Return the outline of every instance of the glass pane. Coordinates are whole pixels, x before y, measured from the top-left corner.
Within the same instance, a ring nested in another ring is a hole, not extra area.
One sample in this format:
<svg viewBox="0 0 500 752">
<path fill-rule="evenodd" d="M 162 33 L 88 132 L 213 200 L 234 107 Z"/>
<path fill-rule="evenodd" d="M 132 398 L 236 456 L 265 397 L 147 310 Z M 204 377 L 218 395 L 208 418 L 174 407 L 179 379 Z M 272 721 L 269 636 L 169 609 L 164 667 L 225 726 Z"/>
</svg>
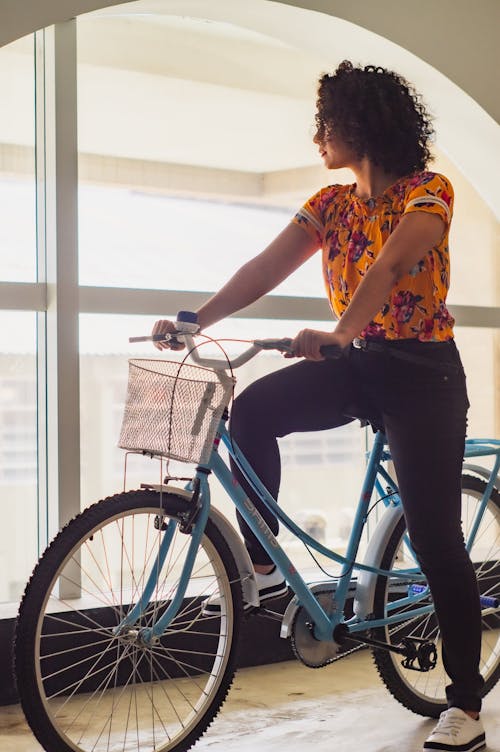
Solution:
<svg viewBox="0 0 500 752">
<path fill-rule="evenodd" d="M 78 18 L 78 120 L 80 195 L 79 218 L 80 278 L 81 284 L 208 291 L 218 289 L 240 265 L 263 249 L 287 224 L 298 207 L 319 187 L 307 171 L 303 181 L 297 169 L 322 166 L 312 136 L 316 80 L 324 65 L 313 54 L 296 50 L 279 41 L 236 25 L 184 16 L 127 13 L 126 7 L 118 17 L 92 13 Z M 318 256 L 278 288 L 277 294 L 324 295 Z"/>
<path fill-rule="evenodd" d="M 457 327 L 455 331 L 457 344 L 459 348 L 467 379 L 468 394 L 471 405 L 468 416 L 468 436 L 473 437 L 498 437 L 500 425 L 500 384 L 498 379 L 500 351 L 500 330 L 474 327 Z"/>
<path fill-rule="evenodd" d="M 9 115 L 0 119 L 0 246 L 2 250 L 0 257 L 0 279 L 6 281 L 35 281 L 36 271 L 35 174 L 34 144 L 35 130 L 33 37 L 26 37 L 0 49 L 0 96 L 3 112 Z"/>
<path fill-rule="evenodd" d="M 82 502 L 85 506 L 98 499 L 121 490 L 124 485 L 124 452 L 116 448 L 121 422 L 128 374 L 127 357 L 160 357 L 150 344 L 128 345 L 127 336 L 150 333 L 152 317 L 126 316 L 82 315 L 80 329 L 81 346 Z M 287 513 L 303 525 L 323 542 L 340 550 L 344 549 L 361 483 L 367 437 L 357 421 L 343 428 L 317 433 L 296 434 L 280 440 L 283 463 L 282 489 L 280 499 Z M 210 330 L 213 336 L 244 338 L 289 336 L 308 324 L 318 326 L 322 323 L 290 321 L 286 322 L 238 320 L 224 321 Z M 126 488 L 137 488 L 141 482 L 158 483 L 166 472 L 166 465 L 137 455 L 128 455 Z M 264 351 L 237 372 L 237 391 L 265 373 L 290 364 L 278 354 Z M 284 531 L 280 539 L 298 566 L 307 567 L 313 563 L 306 550 Z M 215 480 L 211 484 L 214 503 L 235 523 L 234 510 Z M 169 474 L 183 476 L 192 474 L 193 467 L 171 461 Z M 224 347 L 230 356 L 244 350 L 245 344 L 224 342 Z M 216 347 L 206 344 L 206 354 L 216 355 Z M 167 353 L 164 359 L 181 359 L 180 353 Z"/>
<path fill-rule="evenodd" d="M 288 223 L 292 214 L 291 210 L 144 194 L 130 189 L 84 185 L 79 190 L 79 227 L 80 283 L 85 285 L 213 291 L 219 288 L 238 267 L 266 246 Z M 277 294 L 298 294 L 306 296 L 323 296 L 323 290 L 319 254 L 276 290 Z"/>
<path fill-rule="evenodd" d="M 0 312 L 0 495 L 2 499 L 2 524 L 0 528 L 0 602 L 17 601 L 22 593 L 37 558 L 38 550 L 37 517 L 37 448 L 35 336 L 36 322 L 35 313 Z"/>
<path fill-rule="evenodd" d="M 498 262 L 498 218 L 464 174 L 452 163 L 440 154 L 434 167 L 449 177 L 454 187 L 455 196 L 454 211 L 450 235 L 451 282 L 448 300 L 449 304 L 458 304 L 472 306 L 498 306 L 500 298 L 500 278 Z"/>
</svg>

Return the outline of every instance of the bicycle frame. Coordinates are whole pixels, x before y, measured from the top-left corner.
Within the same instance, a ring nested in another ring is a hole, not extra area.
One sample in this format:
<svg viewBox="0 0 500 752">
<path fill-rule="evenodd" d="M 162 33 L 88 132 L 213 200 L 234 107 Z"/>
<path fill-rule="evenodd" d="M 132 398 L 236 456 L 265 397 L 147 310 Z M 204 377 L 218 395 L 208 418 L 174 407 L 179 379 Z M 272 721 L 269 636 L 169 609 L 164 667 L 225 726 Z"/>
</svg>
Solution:
<svg viewBox="0 0 500 752">
<path fill-rule="evenodd" d="M 240 485 L 236 483 L 229 469 L 217 452 L 212 456 L 209 466 L 232 500 L 238 510 L 272 560 L 284 574 L 299 603 L 306 609 L 314 624 L 315 638 L 322 640 L 332 640 L 335 627 L 343 621 L 343 611 L 350 587 L 354 569 L 382 575 L 389 575 L 417 582 L 423 578 L 418 569 L 390 572 L 356 562 L 356 558 L 377 477 L 381 472 L 384 480 L 390 480 L 395 493 L 391 495 L 393 505 L 400 505 L 397 487 L 380 463 L 391 458 L 385 450 L 385 435 L 377 433 L 369 456 L 364 480 L 345 556 L 339 554 L 327 548 L 310 536 L 291 520 L 279 506 L 261 482 L 238 447 L 231 439 L 223 424 L 221 430 L 221 440 L 253 489 L 265 504 L 296 537 L 319 553 L 340 564 L 341 568 L 335 592 L 336 608 L 331 616 L 327 615 L 315 596 L 284 551 L 256 508 Z M 377 624 L 373 622 L 351 620 L 348 624 L 351 632 L 362 631 Z M 426 605 L 412 611 L 411 618 L 416 615 L 432 612 L 432 606 Z M 411 617 L 406 615 L 396 617 L 399 622 Z M 422 598 L 421 594 L 409 600 L 416 602 Z"/>
<path fill-rule="evenodd" d="M 198 468 L 195 476 L 200 486 L 200 512 L 192 531 L 191 545 L 197 546 L 204 529 L 210 506 L 210 492 L 207 475 L 213 473 L 273 561 L 284 574 L 296 597 L 296 602 L 306 609 L 314 625 L 316 639 L 332 641 L 335 628 L 344 620 L 344 608 L 348 595 L 354 570 L 361 571 L 417 583 L 424 578 L 417 566 L 413 569 L 389 571 L 357 562 L 356 558 L 374 489 L 384 496 L 384 503 L 388 508 L 401 505 L 396 483 L 382 464 L 390 459 L 390 453 L 386 450 L 385 436 L 380 432 L 375 435 L 374 443 L 368 459 L 366 472 L 345 557 L 327 548 L 310 536 L 290 519 L 273 498 L 257 476 L 227 430 L 226 420 L 222 418 L 209 462 Z M 225 445 L 230 455 L 260 499 L 297 538 L 318 552 L 341 565 L 340 575 L 336 579 L 335 597 L 336 607 L 332 615 L 328 615 L 280 545 L 268 526 L 241 486 L 236 482 L 230 469 L 217 452 L 220 441 Z M 414 604 L 415 608 L 379 619 L 360 619 L 355 616 L 345 623 L 351 633 L 361 632 L 371 628 L 407 621 L 417 616 L 433 612 L 433 604 L 417 605 L 429 595 L 426 587 L 422 592 L 411 593 L 390 603 L 389 612 Z M 465 457 L 496 455 L 496 459 L 468 544 L 472 544 L 500 468 L 500 440 L 469 440 L 467 444 Z M 192 557 L 188 557 L 175 599 L 162 617 L 152 628 L 145 630 L 144 639 L 148 641 L 161 634 L 171 621 L 185 592 Z M 148 600 L 146 590 L 135 610 L 126 621 L 127 626 L 136 618 Z M 154 574 L 162 562 L 154 562 L 150 581 L 154 583 Z M 389 485 L 391 492 L 384 495 L 382 483 Z M 172 536 L 171 526 L 178 524 L 171 519 L 168 529 Z M 166 551 L 158 556 L 166 555 Z"/>
</svg>

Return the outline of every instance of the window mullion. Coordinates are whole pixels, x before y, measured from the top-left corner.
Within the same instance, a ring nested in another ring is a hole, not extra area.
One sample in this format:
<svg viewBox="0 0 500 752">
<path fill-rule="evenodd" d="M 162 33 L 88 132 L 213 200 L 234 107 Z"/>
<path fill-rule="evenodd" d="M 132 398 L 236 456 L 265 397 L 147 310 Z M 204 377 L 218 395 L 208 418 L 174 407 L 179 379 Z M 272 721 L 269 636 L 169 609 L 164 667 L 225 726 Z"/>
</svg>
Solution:
<svg viewBox="0 0 500 752">
<path fill-rule="evenodd" d="M 80 510 L 80 447 L 78 297 L 77 188 L 76 39 L 76 22 L 72 20 L 49 28 L 37 34 L 36 51 L 36 118 L 38 282 L 45 282 L 47 286 L 47 310 L 38 314 L 38 363 L 40 524 L 40 545 Z"/>
</svg>

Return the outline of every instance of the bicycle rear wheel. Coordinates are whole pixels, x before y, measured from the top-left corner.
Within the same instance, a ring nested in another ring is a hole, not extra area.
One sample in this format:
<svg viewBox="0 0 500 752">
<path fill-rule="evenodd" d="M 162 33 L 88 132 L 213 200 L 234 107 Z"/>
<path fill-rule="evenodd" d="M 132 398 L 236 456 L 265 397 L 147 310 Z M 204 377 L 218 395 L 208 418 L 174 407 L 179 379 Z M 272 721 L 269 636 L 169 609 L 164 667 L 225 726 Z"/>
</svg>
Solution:
<svg viewBox="0 0 500 752">
<path fill-rule="evenodd" d="M 157 572 L 154 594 L 133 625 L 119 634 L 115 629 L 140 597 L 155 561 L 168 519 L 185 510 L 188 503 L 183 497 L 146 490 L 120 494 L 95 504 L 71 521 L 52 542 L 37 566 L 26 589 L 19 612 L 15 649 L 16 670 L 22 707 L 37 739 L 49 752 L 126 752 L 165 752 L 186 750 L 202 735 L 224 701 L 235 671 L 236 647 L 242 612 L 242 594 L 237 567 L 225 540 L 213 522 L 209 520 L 197 554 L 183 602 L 172 622 L 156 642 L 148 645 L 141 641 L 140 628 L 152 626 L 170 603 L 176 591 L 191 538 L 177 528 L 163 565 Z M 207 617 L 202 612 L 202 601 L 217 591 L 221 612 Z"/>
<path fill-rule="evenodd" d="M 424 673 L 402 667 L 401 657 L 394 653 L 375 649 L 373 655 L 377 669 L 386 686 L 394 697 L 407 708 L 420 715 L 436 717 L 447 707 L 445 688 L 449 683 L 440 656 L 436 668 Z M 500 599 L 500 495 L 497 490 L 493 489 L 470 553 L 476 572 L 481 595 Z M 500 678 L 500 608 L 483 608 L 483 635 L 480 670 L 485 681 L 483 694 L 488 693 Z M 440 649 L 440 634 L 435 615 L 431 614 L 414 618 L 404 623 L 373 630 L 375 638 L 398 645 L 404 637 L 420 638 L 434 641 Z M 475 518 L 475 514 L 486 487 L 485 481 L 465 474 L 462 478 L 462 521 L 464 536 L 467 541 Z M 414 566 L 414 560 L 406 543 L 406 525 L 403 517 L 393 534 L 383 557 L 382 568 L 408 568 Z M 387 578 L 378 577 L 375 599 L 375 612 L 377 617 L 385 616 L 390 591 Z"/>
</svg>

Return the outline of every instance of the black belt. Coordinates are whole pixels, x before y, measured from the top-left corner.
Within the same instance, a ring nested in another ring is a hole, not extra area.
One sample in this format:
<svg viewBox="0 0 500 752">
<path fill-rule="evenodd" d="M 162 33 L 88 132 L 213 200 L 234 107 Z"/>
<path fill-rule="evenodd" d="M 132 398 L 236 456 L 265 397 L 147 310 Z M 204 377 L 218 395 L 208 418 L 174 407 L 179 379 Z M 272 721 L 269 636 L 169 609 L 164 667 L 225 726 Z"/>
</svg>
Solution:
<svg viewBox="0 0 500 752">
<path fill-rule="evenodd" d="M 418 342 L 418 340 L 395 340 L 381 341 L 356 338 L 352 341 L 352 348 L 365 351 L 379 352 L 404 361 L 424 366 L 435 370 L 448 371 L 455 371 L 459 370 L 459 366 L 452 363 L 439 363 L 417 354 L 398 349 L 398 344 L 411 343 Z M 446 341 L 441 343 L 428 343 L 433 345 L 440 344 L 445 345 Z M 423 347 L 427 343 L 422 343 Z"/>
</svg>

